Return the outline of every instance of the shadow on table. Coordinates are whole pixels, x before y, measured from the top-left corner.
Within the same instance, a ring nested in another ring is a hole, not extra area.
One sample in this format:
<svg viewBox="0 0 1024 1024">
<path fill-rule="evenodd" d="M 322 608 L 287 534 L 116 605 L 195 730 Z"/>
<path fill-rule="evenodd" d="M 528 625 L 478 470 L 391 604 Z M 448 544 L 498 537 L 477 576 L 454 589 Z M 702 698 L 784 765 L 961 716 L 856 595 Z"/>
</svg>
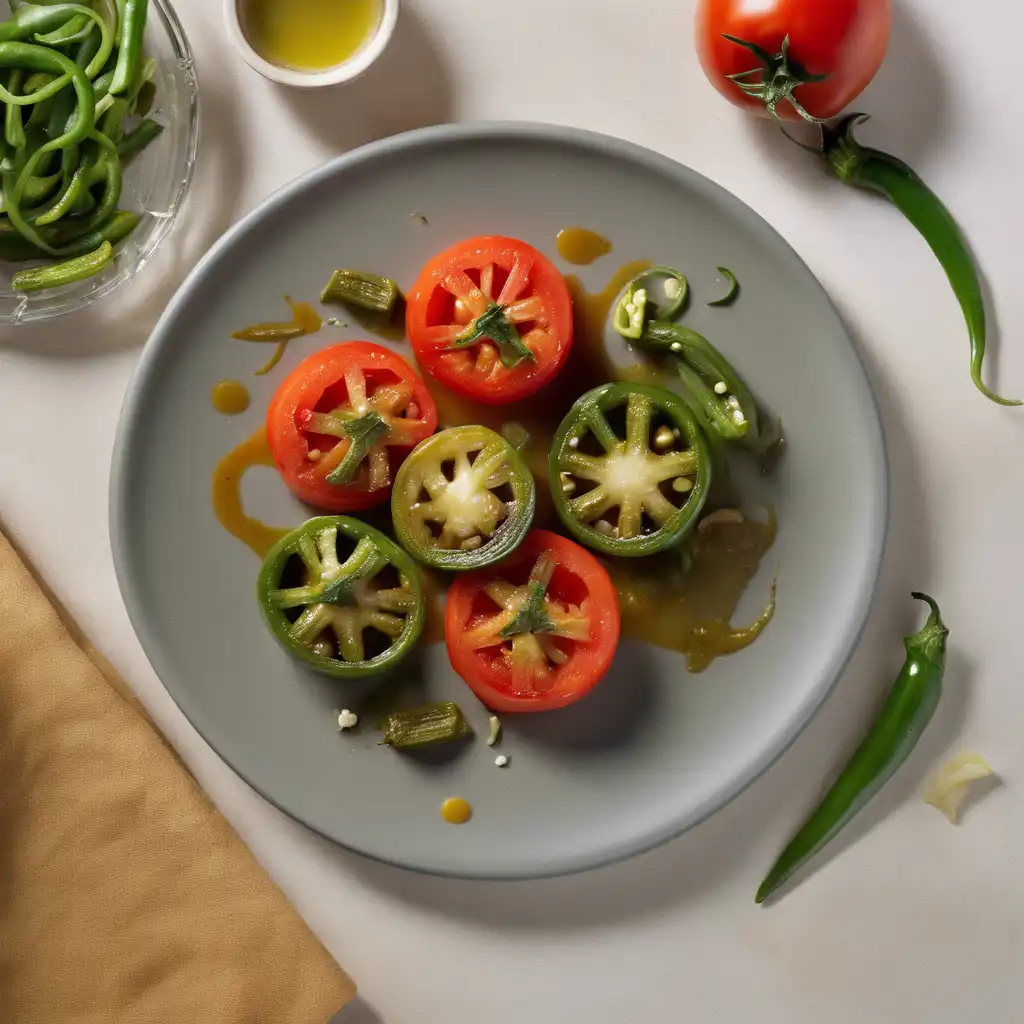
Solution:
<svg viewBox="0 0 1024 1024">
<path fill-rule="evenodd" d="M 232 225 L 238 214 L 238 170 L 249 157 L 239 118 L 233 77 L 206 73 L 209 61 L 196 60 L 200 87 L 200 141 L 194 179 L 180 221 L 149 264 L 129 283 L 124 285 L 95 308 L 86 309 L 73 316 L 23 326 L 3 332 L 0 349 L 24 351 L 40 356 L 64 359 L 84 358 L 141 347 L 181 282 L 217 238 Z M 210 14 L 219 18 L 219 10 Z"/>
<path fill-rule="evenodd" d="M 784 842 L 855 748 L 880 707 L 902 663 L 901 638 L 920 629 L 924 608 L 909 598 L 911 589 L 929 586 L 933 550 L 923 491 L 914 469 L 918 458 L 897 397 L 879 373 L 865 345 L 857 345 L 872 380 L 887 440 L 891 485 L 888 546 L 866 630 L 833 695 L 793 747 L 757 782 L 717 814 L 679 838 L 641 856 L 597 870 L 561 878 L 523 882 L 493 883 L 424 877 L 342 853 L 355 874 L 392 895 L 440 915 L 459 917 L 499 929 L 586 929 L 659 914 L 712 890 L 738 874 L 745 876 L 751 900 L 775 850 L 765 851 L 767 832 Z M 945 697 L 933 722 L 905 767 L 813 866 L 820 867 L 866 835 L 913 794 L 961 729 L 969 702 L 972 668 L 954 646 L 950 654 Z"/>
<path fill-rule="evenodd" d="M 355 999 L 335 1016 L 328 1024 L 384 1024 L 383 1019 L 374 1008 L 367 1003 L 362 997 L 357 995 Z"/>
<path fill-rule="evenodd" d="M 850 109 L 870 114 L 872 119 L 861 131 L 864 143 L 893 153 L 923 173 L 931 151 L 947 152 L 951 131 L 949 98 L 950 86 L 942 66 L 914 12 L 909 10 L 906 0 L 896 0 L 893 6 L 892 35 L 886 59 L 876 77 L 861 96 L 854 101 Z M 824 172 L 822 161 L 803 151 L 786 138 L 774 122 L 766 118 L 750 118 L 750 131 L 764 158 L 787 167 L 787 176 L 809 194 L 837 184 Z M 817 131 L 809 126 L 796 126 L 796 135 L 812 144 L 817 143 Z"/>
<path fill-rule="evenodd" d="M 443 123 L 449 120 L 452 112 L 452 90 L 447 70 L 426 26 L 415 11 L 406 6 L 401 13 L 391 42 L 379 59 L 357 80 L 334 88 L 316 89 L 277 88 L 281 97 L 317 139 L 338 153 L 396 134 L 420 127 Z"/>
</svg>

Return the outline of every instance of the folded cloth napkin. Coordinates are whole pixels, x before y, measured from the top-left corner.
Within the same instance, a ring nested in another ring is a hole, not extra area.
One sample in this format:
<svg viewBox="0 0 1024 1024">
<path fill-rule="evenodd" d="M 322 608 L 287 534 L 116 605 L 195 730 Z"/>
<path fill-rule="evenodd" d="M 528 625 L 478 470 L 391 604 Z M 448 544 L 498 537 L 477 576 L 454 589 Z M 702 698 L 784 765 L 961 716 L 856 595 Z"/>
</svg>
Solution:
<svg viewBox="0 0 1024 1024">
<path fill-rule="evenodd" d="M 354 986 L 299 918 L 128 694 L 81 648 L 7 540 L 0 533 L 0 1020 L 21 1024 L 324 1024 L 354 996 Z"/>
</svg>

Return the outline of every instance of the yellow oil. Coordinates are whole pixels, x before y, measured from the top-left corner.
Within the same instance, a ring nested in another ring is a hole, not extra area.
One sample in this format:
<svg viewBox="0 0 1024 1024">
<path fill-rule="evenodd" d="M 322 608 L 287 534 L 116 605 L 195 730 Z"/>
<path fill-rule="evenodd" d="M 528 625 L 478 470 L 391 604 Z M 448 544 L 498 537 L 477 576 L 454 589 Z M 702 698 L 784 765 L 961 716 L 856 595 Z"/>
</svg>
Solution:
<svg viewBox="0 0 1024 1024">
<path fill-rule="evenodd" d="M 445 821 L 452 824 L 464 824 L 469 821 L 472 816 L 472 810 L 471 806 L 465 799 L 456 797 L 445 800 L 442 805 L 441 814 Z"/>
<path fill-rule="evenodd" d="M 241 383 L 235 380 L 223 380 L 213 387 L 211 393 L 211 403 L 216 411 L 225 415 L 236 415 L 246 410 L 250 403 L 250 395 L 248 389 Z"/>
<path fill-rule="evenodd" d="M 558 234 L 556 240 L 557 249 L 561 257 L 568 262 L 575 265 L 588 265 L 600 257 L 612 252 L 612 243 L 605 237 L 588 229 L 579 227 L 572 227 L 561 230 Z"/>
<path fill-rule="evenodd" d="M 370 38 L 380 21 L 384 0 L 240 0 L 241 19 L 244 31 L 251 45 L 265 60 L 278 66 L 307 71 L 319 71 L 337 66 L 356 54 Z"/>
</svg>

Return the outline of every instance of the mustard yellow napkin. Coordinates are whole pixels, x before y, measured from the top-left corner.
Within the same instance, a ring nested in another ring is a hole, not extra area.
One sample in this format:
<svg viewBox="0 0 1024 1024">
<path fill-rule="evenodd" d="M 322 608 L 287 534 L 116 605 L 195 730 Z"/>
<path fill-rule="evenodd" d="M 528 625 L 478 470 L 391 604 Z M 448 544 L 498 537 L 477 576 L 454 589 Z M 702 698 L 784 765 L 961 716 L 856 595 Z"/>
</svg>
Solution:
<svg viewBox="0 0 1024 1024">
<path fill-rule="evenodd" d="M 0 1020 L 29 1024 L 324 1024 L 354 996 L 354 986 L 299 918 L 123 688 L 83 651 L 7 540 L 0 533 Z"/>
</svg>

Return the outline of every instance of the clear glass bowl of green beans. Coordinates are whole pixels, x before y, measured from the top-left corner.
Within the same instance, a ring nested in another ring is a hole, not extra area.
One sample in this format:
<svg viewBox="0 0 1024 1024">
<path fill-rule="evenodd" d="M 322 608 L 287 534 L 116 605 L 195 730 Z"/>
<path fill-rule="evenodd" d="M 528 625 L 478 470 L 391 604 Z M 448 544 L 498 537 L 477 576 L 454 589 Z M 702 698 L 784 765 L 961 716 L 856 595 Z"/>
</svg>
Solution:
<svg viewBox="0 0 1024 1024">
<path fill-rule="evenodd" d="M 136 275 L 172 231 L 184 205 L 195 166 L 199 120 L 197 83 L 190 49 L 179 20 L 166 0 L 0 0 L 0 328 L 65 315 L 97 302 Z"/>
</svg>

